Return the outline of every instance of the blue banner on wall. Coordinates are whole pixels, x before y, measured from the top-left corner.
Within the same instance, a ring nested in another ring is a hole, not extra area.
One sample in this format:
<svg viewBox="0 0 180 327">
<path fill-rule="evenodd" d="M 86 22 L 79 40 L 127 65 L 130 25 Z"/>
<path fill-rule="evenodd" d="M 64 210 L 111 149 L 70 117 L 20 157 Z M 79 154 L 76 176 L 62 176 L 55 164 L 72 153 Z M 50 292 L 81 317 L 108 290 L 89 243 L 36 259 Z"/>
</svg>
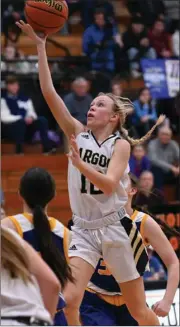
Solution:
<svg viewBox="0 0 180 327">
<path fill-rule="evenodd" d="M 180 61 L 178 60 L 164 60 L 159 59 L 155 60 L 143 59 L 141 63 L 143 74 L 145 84 L 150 90 L 151 94 L 154 99 L 170 98 L 175 97 L 177 93 L 179 90 L 179 69 Z"/>
</svg>

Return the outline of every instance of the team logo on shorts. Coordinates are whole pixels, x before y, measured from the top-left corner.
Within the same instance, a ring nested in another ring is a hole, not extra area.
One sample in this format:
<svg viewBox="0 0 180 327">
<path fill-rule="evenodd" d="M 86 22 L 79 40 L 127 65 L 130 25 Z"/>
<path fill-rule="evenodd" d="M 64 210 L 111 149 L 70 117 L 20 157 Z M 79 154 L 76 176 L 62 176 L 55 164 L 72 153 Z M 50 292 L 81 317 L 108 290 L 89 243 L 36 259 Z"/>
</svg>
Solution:
<svg viewBox="0 0 180 327">
<path fill-rule="evenodd" d="M 77 248 L 74 244 L 73 246 L 71 246 L 69 250 L 77 250 Z"/>
</svg>

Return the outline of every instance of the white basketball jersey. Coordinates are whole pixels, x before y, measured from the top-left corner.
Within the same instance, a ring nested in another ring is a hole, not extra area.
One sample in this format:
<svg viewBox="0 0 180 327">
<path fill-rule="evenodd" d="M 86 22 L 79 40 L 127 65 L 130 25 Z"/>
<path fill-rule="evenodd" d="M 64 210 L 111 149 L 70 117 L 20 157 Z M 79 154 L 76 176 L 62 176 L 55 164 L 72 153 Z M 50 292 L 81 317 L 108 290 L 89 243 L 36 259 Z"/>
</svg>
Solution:
<svg viewBox="0 0 180 327">
<path fill-rule="evenodd" d="M 69 160 L 68 175 L 68 183 L 70 202 L 72 213 L 86 220 L 93 220 L 98 219 L 117 211 L 126 204 L 128 198 L 125 190 L 128 184 L 128 180 L 129 167 L 128 165 L 119 183 L 117 190 L 110 196 L 106 195 L 89 181 L 85 176 L 83 176 L 77 168 L 73 166 L 71 160 Z M 113 153 L 116 140 L 120 138 L 119 133 L 111 135 L 105 140 L 99 144 L 90 130 L 79 134 L 76 139 L 79 148 L 81 159 L 91 165 L 93 168 L 101 173 L 106 174 L 111 157 Z"/>
</svg>

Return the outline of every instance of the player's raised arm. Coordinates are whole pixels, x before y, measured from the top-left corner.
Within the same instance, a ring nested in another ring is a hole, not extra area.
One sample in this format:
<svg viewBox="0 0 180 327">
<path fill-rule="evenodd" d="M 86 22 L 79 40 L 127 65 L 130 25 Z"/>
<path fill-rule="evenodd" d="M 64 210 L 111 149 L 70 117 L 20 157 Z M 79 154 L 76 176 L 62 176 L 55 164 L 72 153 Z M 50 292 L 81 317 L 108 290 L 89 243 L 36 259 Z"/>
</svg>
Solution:
<svg viewBox="0 0 180 327">
<path fill-rule="evenodd" d="M 68 138 L 73 134 L 77 135 L 84 130 L 84 126 L 78 121 L 72 117 L 65 104 L 61 98 L 57 93 L 54 87 L 51 75 L 48 64 L 45 43 L 46 45 L 46 37 L 40 37 L 37 35 L 29 24 L 26 24 L 22 21 L 16 23 L 18 27 L 32 39 L 35 43 L 37 47 L 38 56 L 39 74 L 40 84 L 43 95 L 49 107 L 57 122 Z"/>
</svg>

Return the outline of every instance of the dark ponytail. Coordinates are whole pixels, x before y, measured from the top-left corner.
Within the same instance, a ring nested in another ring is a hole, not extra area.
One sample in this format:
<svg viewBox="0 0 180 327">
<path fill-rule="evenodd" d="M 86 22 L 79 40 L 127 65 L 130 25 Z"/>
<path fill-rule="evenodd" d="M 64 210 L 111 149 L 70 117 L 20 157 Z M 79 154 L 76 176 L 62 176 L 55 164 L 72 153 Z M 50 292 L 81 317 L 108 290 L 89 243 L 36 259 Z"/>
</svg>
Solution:
<svg viewBox="0 0 180 327">
<path fill-rule="evenodd" d="M 143 212 L 146 214 L 147 214 L 155 220 L 160 226 L 161 227 L 165 230 L 164 231 L 168 233 L 172 236 L 176 236 L 176 237 L 180 238 L 180 234 L 175 228 L 171 227 L 165 222 L 161 219 L 155 216 L 150 212 L 148 210 L 144 210 L 143 208 Z"/>
<path fill-rule="evenodd" d="M 55 184 L 54 180 L 50 174 L 46 170 L 39 168 L 30 168 L 24 175 L 21 180 L 20 185 L 20 193 L 23 198 L 33 213 L 33 221 L 34 229 L 36 236 L 40 252 L 45 262 L 46 262 L 56 275 L 60 282 L 62 287 L 63 288 L 68 280 L 72 282 L 74 281 L 73 276 L 72 278 L 71 270 L 65 258 L 56 244 L 52 234 L 48 218 L 45 213 L 45 208 L 48 203 L 54 198 L 55 194 Z"/>
</svg>

